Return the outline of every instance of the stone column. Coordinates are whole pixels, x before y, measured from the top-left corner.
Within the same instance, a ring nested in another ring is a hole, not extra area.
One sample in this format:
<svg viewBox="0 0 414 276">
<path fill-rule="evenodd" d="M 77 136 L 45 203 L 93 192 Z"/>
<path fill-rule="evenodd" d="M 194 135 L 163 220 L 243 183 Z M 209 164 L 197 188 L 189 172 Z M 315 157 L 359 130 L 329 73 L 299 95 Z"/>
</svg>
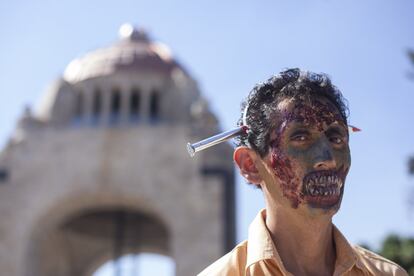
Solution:
<svg viewBox="0 0 414 276">
<path fill-rule="evenodd" d="M 120 117 L 120 123 L 123 125 L 125 125 L 129 123 L 130 108 L 131 94 L 131 88 L 129 87 L 121 87 L 121 98 Z"/>
<path fill-rule="evenodd" d="M 111 95 L 112 91 L 111 91 L 110 87 L 106 86 L 101 88 L 102 98 L 101 96 L 102 104 L 102 108 L 101 110 L 102 114 L 101 115 L 102 117 L 101 122 L 102 120 L 102 125 L 107 126 L 109 123 L 109 118 L 111 110 L 110 111 L 111 105 Z"/>
<path fill-rule="evenodd" d="M 145 122 L 149 121 L 150 117 L 149 118 L 150 108 L 150 101 L 151 89 L 146 87 L 142 87 L 140 98 L 140 102 L 139 113 L 140 121 Z"/>
<path fill-rule="evenodd" d="M 93 95 L 91 87 L 88 84 L 86 87 L 85 85 L 82 92 L 83 94 L 83 118 L 82 122 L 89 124 L 92 122 L 92 117 Z"/>
</svg>

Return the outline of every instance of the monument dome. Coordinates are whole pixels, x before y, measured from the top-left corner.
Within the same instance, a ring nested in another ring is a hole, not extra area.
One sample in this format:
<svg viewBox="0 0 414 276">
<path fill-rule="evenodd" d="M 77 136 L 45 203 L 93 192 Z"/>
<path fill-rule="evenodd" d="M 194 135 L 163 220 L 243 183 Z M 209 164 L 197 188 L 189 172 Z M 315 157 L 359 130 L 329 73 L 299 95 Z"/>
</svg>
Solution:
<svg viewBox="0 0 414 276">
<path fill-rule="evenodd" d="M 123 24 L 119 30 L 120 40 L 109 47 L 97 49 L 71 61 L 65 70 L 63 78 L 70 83 L 76 83 L 88 79 L 109 75 L 119 71 L 138 72 L 151 72 L 169 75 L 176 67 L 184 71 L 183 67 L 173 58 L 171 51 L 168 46 L 159 42 L 152 41 L 147 33 L 144 29 L 136 28 L 129 24 Z"/>
</svg>

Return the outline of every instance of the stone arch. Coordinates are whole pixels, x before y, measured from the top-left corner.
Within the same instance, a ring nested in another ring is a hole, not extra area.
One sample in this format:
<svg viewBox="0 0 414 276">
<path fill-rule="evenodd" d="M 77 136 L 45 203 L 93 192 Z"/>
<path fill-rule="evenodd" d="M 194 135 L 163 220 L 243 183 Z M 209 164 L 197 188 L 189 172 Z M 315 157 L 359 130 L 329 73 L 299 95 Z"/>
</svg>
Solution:
<svg viewBox="0 0 414 276">
<path fill-rule="evenodd" d="M 141 253 L 146 252 L 159 254 L 171 257 L 170 243 L 171 239 L 170 228 L 166 221 L 153 207 L 138 199 L 112 196 L 106 198 L 89 196 L 87 200 L 81 195 L 71 195 L 62 200 L 57 200 L 55 206 L 50 206 L 39 219 L 35 221 L 27 250 L 26 257 L 27 270 L 24 275 L 61 276 L 77 275 L 82 276 L 90 276 L 100 265 L 114 258 L 113 245 L 113 239 L 106 233 L 100 233 L 98 229 L 106 224 L 105 220 L 114 213 L 122 211 L 135 218 L 128 221 L 134 221 L 135 225 L 127 225 L 125 243 L 124 247 L 120 255 Z M 82 233 L 82 230 L 96 232 L 97 237 L 88 233 Z M 141 225 L 142 231 L 138 233 L 134 233 Z M 89 229 L 95 225 L 97 229 Z M 103 228 L 103 232 L 111 230 Z M 105 236 L 99 237 L 99 233 Z"/>
</svg>

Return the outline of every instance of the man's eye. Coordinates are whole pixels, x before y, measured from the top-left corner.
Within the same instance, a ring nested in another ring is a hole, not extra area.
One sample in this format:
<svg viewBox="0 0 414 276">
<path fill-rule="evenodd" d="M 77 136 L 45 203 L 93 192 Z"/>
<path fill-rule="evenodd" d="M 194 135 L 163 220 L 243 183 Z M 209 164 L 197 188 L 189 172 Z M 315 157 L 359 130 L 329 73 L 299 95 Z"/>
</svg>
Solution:
<svg viewBox="0 0 414 276">
<path fill-rule="evenodd" d="M 337 137 L 332 137 L 330 138 L 331 142 L 333 142 L 335 144 L 342 144 L 344 141 L 345 140 L 341 137 L 335 136 Z"/>
<path fill-rule="evenodd" d="M 306 141 L 308 140 L 308 136 L 304 134 L 299 134 L 301 135 L 295 135 L 290 139 L 293 141 Z"/>
</svg>

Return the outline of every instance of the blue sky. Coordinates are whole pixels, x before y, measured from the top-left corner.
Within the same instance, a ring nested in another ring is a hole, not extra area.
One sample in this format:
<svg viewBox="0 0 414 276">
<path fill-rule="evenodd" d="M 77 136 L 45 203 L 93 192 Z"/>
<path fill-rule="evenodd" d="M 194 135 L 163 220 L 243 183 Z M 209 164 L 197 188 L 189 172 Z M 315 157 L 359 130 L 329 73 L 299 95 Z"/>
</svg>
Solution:
<svg viewBox="0 0 414 276">
<path fill-rule="evenodd" d="M 296 67 L 329 74 L 348 100 L 350 109 L 350 122 L 364 130 L 351 136 L 352 167 L 348 178 L 342 208 L 333 220 L 352 243 L 364 242 L 376 247 L 385 235 L 392 232 L 414 236 L 414 216 L 410 217 L 407 203 L 409 190 L 414 187 L 414 180 L 408 176 L 407 159 L 414 151 L 414 80 L 407 79 L 408 72 L 413 69 L 406 55 L 407 48 L 414 48 L 414 2 L 407 0 L 383 1 L 298 0 L 294 1 L 212 1 L 157 0 L 147 1 L 8 1 L 0 0 L 0 92 L 4 99 L 0 103 L 0 146 L 4 145 L 25 105 L 35 106 L 48 84 L 63 73 L 64 68 L 72 59 L 97 48 L 107 46 L 117 40 L 118 28 L 127 21 L 147 29 L 153 38 L 169 45 L 176 57 L 198 81 L 203 94 L 220 120 L 223 130 L 233 127 L 239 115 L 239 104 L 255 83 L 262 81 L 284 68 Z M 260 191 L 251 189 L 242 180 L 237 179 L 238 241 L 246 238 L 248 224 L 263 205 Z"/>
</svg>

